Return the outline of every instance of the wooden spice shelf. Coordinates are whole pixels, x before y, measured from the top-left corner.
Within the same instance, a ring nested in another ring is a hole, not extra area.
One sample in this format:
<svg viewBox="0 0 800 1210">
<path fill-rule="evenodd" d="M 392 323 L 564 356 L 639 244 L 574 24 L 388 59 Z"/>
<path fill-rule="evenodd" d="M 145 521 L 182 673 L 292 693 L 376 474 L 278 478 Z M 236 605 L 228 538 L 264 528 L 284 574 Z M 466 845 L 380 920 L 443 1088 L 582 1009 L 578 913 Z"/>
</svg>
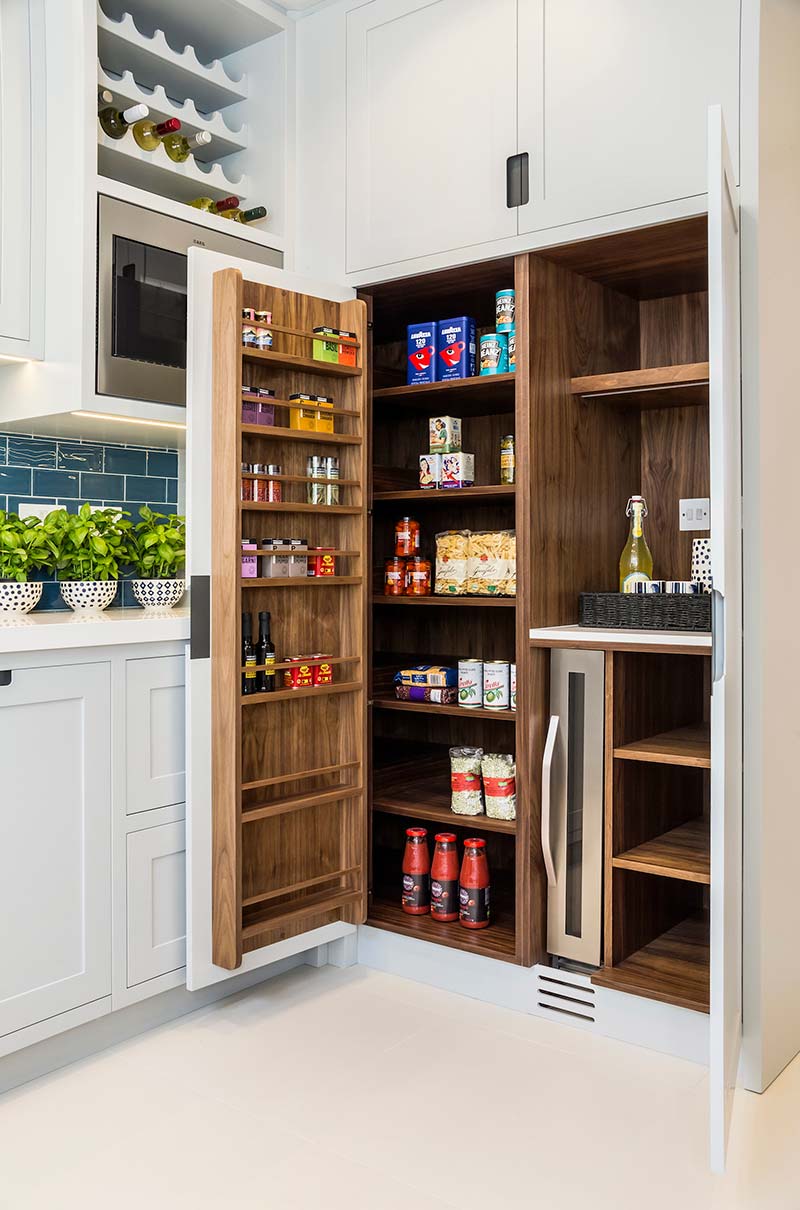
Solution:
<svg viewBox="0 0 800 1210">
<path fill-rule="evenodd" d="M 361 506 L 312 504 L 287 501 L 276 502 L 242 501 L 241 505 L 242 511 L 266 512 L 268 511 L 294 513 L 309 513 L 327 515 L 345 515 L 356 516 L 361 514 L 364 510 Z M 305 553 L 301 550 L 296 553 Z"/>
<path fill-rule="evenodd" d="M 703 817 L 690 821 L 614 857 L 612 863 L 613 867 L 706 885 L 710 885 L 710 833 L 708 820 Z"/>
<path fill-rule="evenodd" d="M 363 689 L 363 683 L 353 681 L 314 686 L 275 690 L 271 692 L 259 692 L 247 695 L 242 695 L 240 699 L 243 707 L 274 704 L 290 699 L 297 699 L 311 695 L 318 697 L 334 694 L 340 694 L 356 692 Z"/>
<path fill-rule="evenodd" d="M 311 431 L 278 426 L 272 426 L 244 423 L 239 427 L 243 436 L 254 436 L 268 439 L 295 440 L 303 442 L 316 442 L 320 444 L 337 445 L 345 444 L 350 445 L 362 445 L 362 437 L 349 434 Z"/>
<path fill-rule="evenodd" d="M 347 479 L 312 476 L 247 472 L 242 472 L 241 478 L 252 480 L 278 480 L 282 482 L 331 485 L 342 487 L 361 487 L 361 481 L 356 479 Z"/>
<path fill-rule="evenodd" d="M 614 748 L 614 758 L 619 759 L 707 769 L 711 768 L 710 739 L 710 728 L 706 723 L 695 726 L 689 726 L 658 734 L 645 739 Z"/>
<path fill-rule="evenodd" d="M 709 403 L 709 362 L 703 362 L 572 378 L 571 391 L 573 395 L 602 400 L 617 405 L 644 408 L 660 408 L 693 406 Z"/>
<path fill-rule="evenodd" d="M 591 975 L 591 982 L 600 986 L 705 1013 L 709 1011 L 709 975 L 710 949 L 708 917 L 706 913 L 699 913 L 683 921 L 613 967 L 605 967 Z"/>
<path fill-rule="evenodd" d="M 360 767 L 361 761 L 353 760 L 291 773 L 278 775 L 243 783 L 241 787 L 242 792 L 283 784 L 291 784 L 314 779 L 319 777 L 344 774 Z"/>
<path fill-rule="evenodd" d="M 359 366 L 353 367 L 273 350 L 260 350 L 242 347 L 242 358 L 244 362 L 270 363 L 278 367 L 298 371 L 302 371 L 321 376 L 352 377 L 361 376 L 362 370 Z M 313 401 L 306 403 L 299 403 L 295 406 L 314 407 Z M 263 399 L 262 402 L 269 403 L 269 399 Z"/>
<path fill-rule="evenodd" d="M 372 701 L 372 705 L 378 709 L 396 710 L 454 716 L 454 717 L 491 719 L 495 721 L 516 722 L 516 711 L 508 709 L 489 709 L 481 707 L 463 707 L 456 705 L 445 705 L 432 702 L 408 701 L 400 700 L 393 696 L 375 696 Z"/>
<path fill-rule="evenodd" d="M 452 503 L 461 500 L 513 499 L 516 492 L 516 485 L 498 485 L 494 484 L 460 488 L 430 489 L 418 489 L 394 491 L 379 491 L 373 493 L 373 501 L 421 501 L 433 503 L 441 503 L 445 501 Z"/>
<path fill-rule="evenodd" d="M 375 768 L 373 775 L 372 810 L 382 814 L 390 814 L 412 819 L 428 819 L 447 827 L 459 827 L 473 829 L 479 832 L 495 832 L 513 835 L 516 831 L 516 821 L 490 818 L 484 814 L 474 816 L 458 815 L 451 810 L 450 768 L 447 747 L 443 746 L 439 754 L 423 755 L 391 765 Z"/>
<path fill-rule="evenodd" d="M 442 607 L 499 607 L 516 608 L 516 598 L 512 597 L 428 596 L 385 596 L 381 594 L 373 594 L 373 605 L 394 605 Z"/>
<path fill-rule="evenodd" d="M 242 928 L 242 939 L 246 941 L 273 930 L 285 924 L 300 920 L 310 915 L 320 914 L 337 909 L 360 900 L 363 892 L 359 890 L 344 890 L 338 891 L 325 890 L 308 895 L 303 895 L 295 905 L 280 905 L 260 910 L 255 916 L 248 914 L 248 918 Z"/>
<path fill-rule="evenodd" d="M 327 804 L 333 804 L 352 798 L 361 797 L 364 788 L 359 784 L 336 786 L 330 789 L 290 796 L 286 798 L 242 809 L 242 823 L 246 824 L 277 816 Z"/>
<path fill-rule="evenodd" d="M 242 319 L 242 326 L 251 328 L 264 329 L 289 335 L 308 340 L 328 340 L 332 342 L 335 338 L 339 342 L 339 338 L 327 337 L 307 329 L 302 329 L 274 323 L 266 323 L 262 321 Z M 348 347 L 357 349 L 361 347 L 360 342 L 356 339 L 348 337 L 341 339 Z"/>
<path fill-rule="evenodd" d="M 241 589 L 268 588 L 274 587 L 289 588 L 322 587 L 357 585 L 362 584 L 362 577 L 356 576 L 307 576 L 305 577 L 241 577 Z M 266 553 L 272 554 L 276 552 L 245 552 L 246 555 L 261 557 Z"/>
<path fill-rule="evenodd" d="M 514 412 L 516 373 L 486 375 L 411 386 L 398 386 L 373 390 L 373 400 L 377 403 L 383 401 L 406 408 L 426 411 L 430 408 L 459 407 L 458 416 L 473 415 L 490 412 Z M 440 414 L 433 410 L 430 415 Z"/>
<path fill-rule="evenodd" d="M 367 925 L 448 947 L 506 961 L 516 957 L 516 943 L 512 911 L 499 911 L 493 901 L 492 910 L 496 912 L 496 917 L 488 928 L 481 930 L 469 930 L 461 926 L 458 921 L 440 924 L 429 915 L 411 916 L 403 912 L 399 903 L 375 894 L 368 910 Z"/>
<path fill-rule="evenodd" d="M 328 657 L 327 656 L 307 658 L 301 662 L 307 666 L 318 666 L 321 664 L 329 664 L 333 666 L 344 664 L 361 662 L 361 656 L 341 657 Z M 297 666 L 298 661 L 282 661 L 277 662 L 272 665 L 273 670 L 278 671 L 286 670 Z M 255 667 L 255 671 L 264 671 L 266 666 L 258 664 Z M 243 665 L 240 672 L 244 673 L 246 669 Z"/>
<path fill-rule="evenodd" d="M 241 397 L 243 402 L 255 402 L 269 406 L 292 410 L 320 410 L 325 417 L 334 416 L 342 416 L 354 418 L 361 418 L 362 414 L 359 410 L 354 409 L 340 408 L 330 405 L 317 404 L 312 401 L 290 400 L 279 398 L 255 395 L 243 391 Z M 255 427 L 268 429 L 274 426 L 263 424 Z"/>
<path fill-rule="evenodd" d="M 242 899 L 242 907 L 246 908 L 278 898 L 316 887 L 360 873 L 361 867 L 355 866 L 338 870 L 333 872 L 297 882 L 289 886 L 275 889 Z"/>
</svg>

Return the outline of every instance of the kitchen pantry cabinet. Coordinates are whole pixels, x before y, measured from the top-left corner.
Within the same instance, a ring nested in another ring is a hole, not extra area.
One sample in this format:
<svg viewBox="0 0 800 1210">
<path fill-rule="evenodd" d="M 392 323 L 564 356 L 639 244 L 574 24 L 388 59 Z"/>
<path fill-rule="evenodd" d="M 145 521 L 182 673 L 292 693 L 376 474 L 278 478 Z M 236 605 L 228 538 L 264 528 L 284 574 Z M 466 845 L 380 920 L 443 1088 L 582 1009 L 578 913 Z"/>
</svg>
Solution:
<svg viewBox="0 0 800 1210">
<path fill-rule="evenodd" d="M 3 809 L 0 815 L 0 911 L 6 923 L 0 967 L 0 1036 L 111 994 L 111 679 L 109 662 L 91 663 L 13 668 L 0 674 L 0 765 L 3 781 Z"/>
</svg>

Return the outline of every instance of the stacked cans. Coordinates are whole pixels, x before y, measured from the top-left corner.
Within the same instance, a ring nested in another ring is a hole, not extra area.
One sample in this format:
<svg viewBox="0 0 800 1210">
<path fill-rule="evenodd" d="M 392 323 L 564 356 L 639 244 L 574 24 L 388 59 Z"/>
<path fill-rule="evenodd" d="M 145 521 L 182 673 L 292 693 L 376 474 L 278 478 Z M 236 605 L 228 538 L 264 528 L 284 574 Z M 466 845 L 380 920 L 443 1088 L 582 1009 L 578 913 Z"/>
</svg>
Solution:
<svg viewBox="0 0 800 1210">
<path fill-rule="evenodd" d="M 337 505 L 340 499 L 338 482 L 339 476 L 339 460 L 335 457 L 309 455 L 307 459 L 307 476 L 310 481 L 307 487 L 307 502 L 311 504 L 328 505 Z M 324 483 L 314 480 L 325 479 L 331 482 Z"/>
<path fill-rule="evenodd" d="M 516 664 L 503 661 L 483 661 L 479 659 L 462 659 L 458 665 L 458 705 L 467 709 L 480 708 L 497 710 L 516 709 Z"/>
</svg>

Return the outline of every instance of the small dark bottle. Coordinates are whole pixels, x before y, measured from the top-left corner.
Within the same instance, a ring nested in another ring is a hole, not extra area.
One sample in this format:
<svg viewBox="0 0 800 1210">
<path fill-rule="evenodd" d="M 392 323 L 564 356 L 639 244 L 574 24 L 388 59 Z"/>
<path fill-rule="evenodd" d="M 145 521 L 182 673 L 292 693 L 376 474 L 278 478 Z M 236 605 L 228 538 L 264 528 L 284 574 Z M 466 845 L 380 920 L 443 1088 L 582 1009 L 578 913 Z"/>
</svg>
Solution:
<svg viewBox="0 0 800 1210">
<path fill-rule="evenodd" d="M 250 612 L 244 612 L 242 616 L 242 695 L 248 695 L 257 692 L 256 669 L 256 650 L 253 643 L 252 632 L 252 616 Z"/>
<path fill-rule="evenodd" d="M 270 636 L 270 613 L 262 610 L 259 614 L 259 633 L 257 649 L 257 664 L 264 667 L 257 675 L 257 692 L 274 692 L 276 687 L 275 662 L 275 648 Z"/>
</svg>

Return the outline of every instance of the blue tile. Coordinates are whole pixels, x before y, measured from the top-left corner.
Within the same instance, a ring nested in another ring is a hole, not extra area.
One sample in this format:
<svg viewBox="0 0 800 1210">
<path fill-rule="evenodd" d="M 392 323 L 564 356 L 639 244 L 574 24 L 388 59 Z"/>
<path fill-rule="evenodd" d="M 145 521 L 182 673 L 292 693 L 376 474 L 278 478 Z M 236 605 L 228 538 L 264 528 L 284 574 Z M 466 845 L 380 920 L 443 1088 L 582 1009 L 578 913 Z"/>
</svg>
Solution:
<svg viewBox="0 0 800 1210">
<path fill-rule="evenodd" d="M 81 494 L 86 497 L 98 498 L 104 500 L 121 498 L 124 494 L 124 477 L 120 474 L 102 474 L 81 472 Z"/>
<path fill-rule="evenodd" d="M 0 465 L 4 465 L 7 460 L 7 438 L 0 434 Z"/>
<path fill-rule="evenodd" d="M 7 511 L 7 497 L 3 495 L 0 495 L 0 510 Z"/>
<path fill-rule="evenodd" d="M 141 606 L 133 594 L 133 587 L 130 581 L 122 581 L 120 587 L 122 594 L 122 603 L 125 608 L 141 608 Z"/>
<path fill-rule="evenodd" d="M 176 453 L 170 453 L 162 451 L 148 451 L 147 475 L 152 476 L 161 476 L 177 478 L 178 474 L 178 458 Z"/>
<path fill-rule="evenodd" d="M 138 512 L 140 505 L 129 501 L 122 501 L 104 500 L 104 506 L 109 509 L 116 509 L 130 515 L 131 522 L 135 523 L 140 520 Z"/>
<path fill-rule="evenodd" d="M 147 455 L 145 449 L 139 449 L 109 446 L 105 447 L 105 471 L 121 474 L 142 475 L 147 474 Z"/>
<path fill-rule="evenodd" d="M 30 469 L 6 467 L 0 469 L 0 492 L 7 494 L 22 495 L 31 495 L 31 477 L 32 473 Z"/>
<path fill-rule="evenodd" d="M 160 513 L 166 515 L 177 515 L 177 505 L 175 504 L 159 502 L 155 503 L 151 502 L 150 505 L 154 512 Z"/>
<path fill-rule="evenodd" d="M 127 499 L 141 499 L 161 501 L 166 501 L 166 479 L 162 478 L 133 476 L 129 475 L 126 479 L 125 494 Z"/>
<path fill-rule="evenodd" d="M 167 481 L 167 500 L 168 502 L 177 504 L 178 496 L 178 482 L 175 478 Z"/>
<path fill-rule="evenodd" d="M 8 441 L 8 463 L 11 465 L 45 469 L 55 468 L 57 443 L 53 440 L 21 436 L 9 436 Z"/>
<path fill-rule="evenodd" d="M 44 496 L 77 498 L 80 494 L 78 473 L 54 470 L 33 470 L 33 494 Z"/>
<path fill-rule="evenodd" d="M 56 582 L 46 582 L 43 587 L 42 595 L 39 606 L 37 608 L 45 611 L 64 610 L 68 608 L 64 602 L 60 594 L 60 585 Z"/>
<path fill-rule="evenodd" d="M 58 446 L 58 469 L 77 471 L 99 472 L 103 471 L 103 447 L 99 445 L 95 446 L 86 444 L 65 442 L 59 441 Z"/>
</svg>

